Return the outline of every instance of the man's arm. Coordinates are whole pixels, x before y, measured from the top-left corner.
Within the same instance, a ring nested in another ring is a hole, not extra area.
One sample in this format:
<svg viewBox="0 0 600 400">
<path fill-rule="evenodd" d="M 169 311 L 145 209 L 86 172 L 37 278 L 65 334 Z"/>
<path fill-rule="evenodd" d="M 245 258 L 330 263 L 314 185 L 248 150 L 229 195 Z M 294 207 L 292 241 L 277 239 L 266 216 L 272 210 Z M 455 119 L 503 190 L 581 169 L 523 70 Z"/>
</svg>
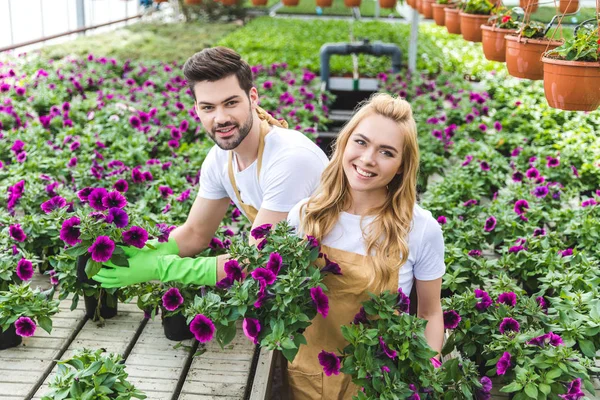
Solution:
<svg viewBox="0 0 600 400">
<path fill-rule="evenodd" d="M 179 257 L 193 257 L 208 247 L 209 244 L 225 215 L 230 203 L 230 199 L 226 198 L 215 200 L 211 200 L 198 196 L 195 201 L 185 223 L 171 232 L 170 238 L 174 238 L 179 249 Z"/>
</svg>

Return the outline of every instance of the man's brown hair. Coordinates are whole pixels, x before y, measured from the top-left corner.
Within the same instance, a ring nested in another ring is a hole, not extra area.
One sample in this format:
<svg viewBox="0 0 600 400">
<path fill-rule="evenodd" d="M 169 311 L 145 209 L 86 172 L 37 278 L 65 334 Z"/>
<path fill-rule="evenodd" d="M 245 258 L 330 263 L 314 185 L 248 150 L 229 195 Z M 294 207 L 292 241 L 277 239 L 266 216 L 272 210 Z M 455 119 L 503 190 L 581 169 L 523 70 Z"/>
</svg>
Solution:
<svg viewBox="0 0 600 400">
<path fill-rule="evenodd" d="M 243 61 L 238 53 L 231 49 L 224 47 L 214 47 L 205 49 L 190 57 L 183 66 L 183 72 L 194 99 L 196 100 L 194 87 L 197 82 L 208 81 L 212 82 L 217 81 L 232 75 L 236 75 L 240 86 L 248 95 L 253 86 L 251 69 L 247 62 Z"/>
</svg>

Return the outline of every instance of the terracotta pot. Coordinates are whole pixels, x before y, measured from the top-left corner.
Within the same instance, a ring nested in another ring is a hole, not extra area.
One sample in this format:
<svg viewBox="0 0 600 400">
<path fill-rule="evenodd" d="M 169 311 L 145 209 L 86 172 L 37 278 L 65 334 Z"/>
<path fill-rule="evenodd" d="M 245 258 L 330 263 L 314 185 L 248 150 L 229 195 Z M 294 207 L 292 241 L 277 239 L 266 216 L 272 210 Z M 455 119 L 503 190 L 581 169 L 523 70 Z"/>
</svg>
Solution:
<svg viewBox="0 0 600 400">
<path fill-rule="evenodd" d="M 560 3 L 559 8 L 561 13 L 574 13 L 578 10 L 579 6 L 579 0 L 560 0 Z"/>
<path fill-rule="evenodd" d="M 268 0 L 252 0 L 253 7 L 254 6 L 266 6 L 268 4 Z"/>
<path fill-rule="evenodd" d="M 461 25 L 460 10 L 453 8 L 444 8 L 445 16 L 445 25 L 449 33 L 456 34 L 461 34 Z"/>
<path fill-rule="evenodd" d="M 433 18 L 435 22 L 438 26 L 445 26 L 445 14 L 444 9 L 447 8 L 454 8 L 454 5 L 442 4 L 432 3 L 432 10 Z"/>
<path fill-rule="evenodd" d="M 380 7 L 383 8 L 387 8 L 391 9 L 395 8 L 396 4 L 396 0 L 379 0 Z"/>
<path fill-rule="evenodd" d="M 200 5 L 202 2 L 202 0 L 186 0 L 183 2 L 187 5 Z"/>
<path fill-rule="evenodd" d="M 486 59 L 501 62 L 506 62 L 506 51 L 505 36 L 516 32 L 516 29 L 503 29 L 487 25 L 481 25 L 482 33 L 482 39 L 483 51 Z"/>
<path fill-rule="evenodd" d="M 286 6 L 297 6 L 299 4 L 299 0 L 282 0 L 283 5 Z"/>
<path fill-rule="evenodd" d="M 226 6 L 233 6 L 237 4 L 237 0 L 220 0 L 223 5 Z"/>
<path fill-rule="evenodd" d="M 538 0 L 519 0 L 519 4 L 522 9 L 527 13 L 534 13 L 538 8 L 539 7 Z"/>
<path fill-rule="evenodd" d="M 423 1 L 421 0 L 416 0 L 416 8 L 418 13 L 421 14 L 423 13 Z"/>
<path fill-rule="evenodd" d="M 361 4 L 361 0 L 344 0 L 344 3 L 346 7 L 360 7 Z"/>
<path fill-rule="evenodd" d="M 416 0 L 407 0 L 407 3 L 411 8 L 416 9 Z"/>
<path fill-rule="evenodd" d="M 432 19 L 433 17 L 433 12 L 432 5 L 436 3 L 436 0 L 421 0 L 422 13 L 425 19 Z"/>
<path fill-rule="evenodd" d="M 333 0 L 316 0 L 316 5 L 319 7 L 331 7 L 333 2 Z"/>
<path fill-rule="evenodd" d="M 460 12 L 461 30 L 464 39 L 468 41 L 475 42 L 482 42 L 482 34 L 481 25 L 485 24 L 491 16 L 489 15 L 481 15 L 471 14 Z"/>
<path fill-rule="evenodd" d="M 549 45 L 549 41 L 536 39 L 520 38 L 514 35 L 505 35 L 506 45 L 506 64 L 509 74 L 515 77 L 533 80 L 539 80 L 543 79 L 543 65 L 541 61 L 541 56 L 546 50 L 550 50 L 559 46 L 563 43 L 559 41 L 552 41 Z"/>
<path fill-rule="evenodd" d="M 589 62 L 561 60 L 545 57 L 542 58 L 544 77 L 544 90 L 548 103 L 551 107 L 564 110 L 579 111 L 593 111 L 600 107 L 600 62 Z"/>
</svg>

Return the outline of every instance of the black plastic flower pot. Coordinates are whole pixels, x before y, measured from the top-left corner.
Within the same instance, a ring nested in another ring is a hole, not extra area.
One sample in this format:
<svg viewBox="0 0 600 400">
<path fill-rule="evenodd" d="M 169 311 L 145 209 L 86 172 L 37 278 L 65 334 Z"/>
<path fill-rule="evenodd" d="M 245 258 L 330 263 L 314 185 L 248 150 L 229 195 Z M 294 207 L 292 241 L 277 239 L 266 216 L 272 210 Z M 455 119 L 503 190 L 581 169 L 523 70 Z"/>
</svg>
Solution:
<svg viewBox="0 0 600 400">
<path fill-rule="evenodd" d="M 93 321 L 96 321 L 100 319 L 100 317 L 104 319 L 109 319 L 114 317 L 117 315 L 118 307 L 118 303 L 115 299 L 115 307 L 108 305 L 108 298 L 109 294 L 103 290 L 98 299 L 93 296 L 84 296 L 86 315 L 89 318 Z M 98 309 L 99 301 L 100 300 L 100 306 Z"/>
<path fill-rule="evenodd" d="M 16 330 L 13 322 L 6 331 L 0 333 L 0 351 L 8 348 L 16 347 L 22 343 L 22 337 L 16 334 Z"/>
<path fill-rule="evenodd" d="M 80 283 L 84 283 L 93 286 L 97 286 L 98 282 L 88 277 L 85 271 L 86 264 L 91 257 L 91 254 L 87 253 L 77 258 L 77 279 Z"/>
<path fill-rule="evenodd" d="M 180 313 L 171 316 L 163 317 L 162 322 L 164 333 L 167 339 L 175 341 L 180 341 L 193 338 L 194 336 L 190 330 L 184 315 Z"/>
</svg>

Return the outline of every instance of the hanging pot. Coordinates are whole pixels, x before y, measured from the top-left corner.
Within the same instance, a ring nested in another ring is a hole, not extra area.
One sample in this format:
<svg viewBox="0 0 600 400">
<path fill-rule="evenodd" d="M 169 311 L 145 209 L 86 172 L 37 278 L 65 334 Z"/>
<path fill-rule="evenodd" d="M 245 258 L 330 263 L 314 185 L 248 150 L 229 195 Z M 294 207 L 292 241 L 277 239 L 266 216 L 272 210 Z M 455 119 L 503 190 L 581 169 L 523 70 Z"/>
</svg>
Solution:
<svg viewBox="0 0 600 400">
<path fill-rule="evenodd" d="M 539 80 L 543 79 L 543 65 L 541 61 L 542 54 L 547 50 L 551 50 L 561 45 L 561 41 L 551 41 L 550 45 L 548 40 L 531 39 L 520 37 L 513 35 L 505 35 L 506 45 L 506 64 L 509 74 L 515 77 L 520 78 L 534 80 Z"/>
<path fill-rule="evenodd" d="M 432 19 L 433 17 L 433 7 L 432 9 L 433 4 L 436 4 L 436 0 L 421 0 L 421 5 L 423 17 L 427 19 Z"/>
<path fill-rule="evenodd" d="M 508 34 L 512 34 L 517 31 L 514 29 L 504 29 L 486 25 L 481 25 L 482 33 L 482 45 L 484 54 L 487 59 L 492 61 L 505 62 L 506 60 L 506 45 L 505 36 Z"/>
<path fill-rule="evenodd" d="M 100 317 L 104 319 L 108 319 L 112 318 L 117 315 L 118 302 L 113 295 L 109 302 L 109 294 L 105 290 L 101 290 L 99 298 L 92 296 L 88 296 L 84 295 L 85 306 L 86 312 L 86 316 L 93 321 L 96 321 L 100 319 Z M 97 308 L 100 301 L 100 309 Z M 113 303 L 115 304 L 108 304 Z"/>
<path fill-rule="evenodd" d="M 316 0 L 316 5 L 319 7 L 331 7 L 333 2 L 333 0 Z"/>
<path fill-rule="evenodd" d="M 407 0 L 407 3 L 411 8 L 416 9 L 416 0 Z"/>
<path fill-rule="evenodd" d="M 416 3 L 416 10 L 420 15 L 422 12 L 422 0 L 416 0 L 415 5 Z"/>
<path fill-rule="evenodd" d="M 186 0 L 183 2 L 187 5 L 200 5 L 202 2 L 202 0 Z"/>
<path fill-rule="evenodd" d="M 396 0 L 379 0 L 380 7 L 382 8 L 386 8 L 391 9 L 395 8 L 396 4 Z"/>
<path fill-rule="evenodd" d="M 560 3 L 559 8 L 561 13 L 575 13 L 579 8 L 579 0 L 560 0 Z"/>
<path fill-rule="evenodd" d="M 471 14 L 460 12 L 460 20 L 461 32 L 465 40 L 473 42 L 482 42 L 482 33 L 481 26 L 486 23 L 489 19 L 491 15 L 483 15 Z"/>
<path fill-rule="evenodd" d="M 286 6 L 297 6 L 299 4 L 299 0 L 282 0 L 283 5 Z"/>
<path fill-rule="evenodd" d="M 456 6 L 448 4 L 444 4 L 432 3 L 432 10 L 433 18 L 435 22 L 438 26 L 445 26 L 445 13 L 444 9 L 447 8 L 453 8 Z"/>
<path fill-rule="evenodd" d="M 22 337 L 16 334 L 16 329 L 14 323 L 8 327 L 6 331 L 0 333 L 0 351 L 8 348 L 16 347 L 22 343 Z"/>
<path fill-rule="evenodd" d="M 445 16 L 445 25 L 449 33 L 454 34 L 461 34 L 461 25 L 460 10 L 455 8 L 444 8 Z"/>
<path fill-rule="evenodd" d="M 519 0 L 519 4 L 522 9 L 526 12 L 524 13 L 532 13 L 536 12 L 539 6 L 538 1 L 539 0 Z"/>
<path fill-rule="evenodd" d="M 361 0 L 344 0 L 344 3 L 346 7 L 360 7 L 361 4 Z"/>
<path fill-rule="evenodd" d="M 266 6 L 268 4 L 268 0 L 252 0 L 253 7 L 254 6 Z"/>
<path fill-rule="evenodd" d="M 548 103 L 551 107 L 564 110 L 579 111 L 593 111 L 600 107 L 600 62 L 568 61 L 544 57 L 542 58 L 543 68 L 544 90 Z"/>
<path fill-rule="evenodd" d="M 164 317 L 164 308 L 161 313 L 163 316 L 162 323 L 165 336 L 167 339 L 175 341 L 180 341 L 193 338 L 194 334 L 190 330 L 189 326 L 187 323 L 185 316 L 181 313 L 176 314 L 172 316 Z"/>
<path fill-rule="evenodd" d="M 226 6 L 235 6 L 237 4 L 237 0 L 220 0 L 223 5 Z"/>
</svg>

